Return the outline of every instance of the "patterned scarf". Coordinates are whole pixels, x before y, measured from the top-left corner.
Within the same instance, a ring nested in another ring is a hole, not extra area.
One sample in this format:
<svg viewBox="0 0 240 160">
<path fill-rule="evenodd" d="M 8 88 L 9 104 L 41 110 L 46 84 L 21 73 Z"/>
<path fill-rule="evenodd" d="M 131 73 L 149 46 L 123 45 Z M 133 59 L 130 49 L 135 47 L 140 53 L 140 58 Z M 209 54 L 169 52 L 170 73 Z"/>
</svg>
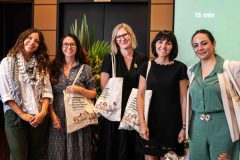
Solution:
<svg viewBox="0 0 240 160">
<path fill-rule="evenodd" d="M 8 69 L 9 73 L 7 77 L 7 78 L 9 82 L 9 86 L 14 98 L 15 102 L 20 106 L 22 106 L 22 99 L 19 88 L 19 75 L 24 79 L 22 80 L 26 83 L 29 83 L 33 88 L 38 90 L 38 93 L 41 93 L 42 90 L 40 86 L 42 85 L 44 76 L 43 77 L 43 72 L 42 74 L 37 71 L 37 64 L 36 59 L 34 55 L 33 55 L 27 64 L 24 59 L 22 53 L 19 53 L 15 55 L 9 55 L 8 58 Z"/>
</svg>

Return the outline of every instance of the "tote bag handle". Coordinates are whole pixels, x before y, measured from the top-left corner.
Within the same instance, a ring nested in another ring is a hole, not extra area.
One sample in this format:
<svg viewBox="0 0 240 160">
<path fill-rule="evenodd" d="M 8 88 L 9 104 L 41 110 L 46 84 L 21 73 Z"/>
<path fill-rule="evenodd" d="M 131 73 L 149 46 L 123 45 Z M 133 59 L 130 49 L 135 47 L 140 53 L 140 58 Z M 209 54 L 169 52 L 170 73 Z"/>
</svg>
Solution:
<svg viewBox="0 0 240 160">
<path fill-rule="evenodd" d="M 76 76 L 72 85 L 74 85 L 76 82 L 81 73 L 83 69 L 84 64 L 83 63 L 79 70 Z"/>
<path fill-rule="evenodd" d="M 151 61 L 148 61 L 148 64 L 146 76 L 146 84 L 147 82 L 148 76 L 151 66 Z"/>
<path fill-rule="evenodd" d="M 114 77 L 115 79 L 116 75 L 116 61 L 115 54 L 111 53 L 112 67 L 112 77 Z"/>
</svg>

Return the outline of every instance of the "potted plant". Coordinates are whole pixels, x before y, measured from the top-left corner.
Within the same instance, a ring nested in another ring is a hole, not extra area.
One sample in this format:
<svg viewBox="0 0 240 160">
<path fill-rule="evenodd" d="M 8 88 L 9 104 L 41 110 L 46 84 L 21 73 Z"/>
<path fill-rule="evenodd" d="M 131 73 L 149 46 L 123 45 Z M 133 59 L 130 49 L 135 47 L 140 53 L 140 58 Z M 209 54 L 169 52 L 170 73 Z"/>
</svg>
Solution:
<svg viewBox="0 0 240 160">
<path fill-rule="evenodd" d="M 100 72 L 103 58 L 105 54 L 110 53 L 110 47 L 109 43 L 104 41 L 105 40 L 100 40 L 94 41 L 95 32 L 94 25 L 90 34 L 89 29 L 87 23 L 86 15 L 84 14 L 81 25 L 81 29 L 78 28 L 77 19 L 75 19 L 74 23 L 70 25 L 70 32 L 78 37 L 83 48 L 85 55 L 86 55 L 88 64 L 92 67 L 92 72 L 96 80 L 97 97 L 97 99 L 101 92 L 100 81 Z"/>
</svg>

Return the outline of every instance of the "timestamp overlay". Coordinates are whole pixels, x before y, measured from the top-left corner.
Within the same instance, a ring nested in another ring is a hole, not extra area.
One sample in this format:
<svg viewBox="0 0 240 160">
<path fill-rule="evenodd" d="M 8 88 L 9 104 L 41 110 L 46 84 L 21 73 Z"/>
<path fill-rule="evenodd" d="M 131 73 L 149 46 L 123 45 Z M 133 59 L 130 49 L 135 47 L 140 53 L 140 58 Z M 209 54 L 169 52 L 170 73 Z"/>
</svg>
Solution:
<svg viewBox="0 0 240 160">
<path fill-rule="evenodd" d="M 198 60 L 195 55 L 192 48 L 191 43 L 191 39 L 196 30 L 203 29 L 207 29 L 212 33 L 216 40 L 216 52 L 221 56 L 226 59 L 231 59 L 240 60 L 240 12 L 239 8 L 240 4 L 240 0 L 184 0 L 175 0 L 174 7 L 174 32 L 177 38 L 179 47 L 179 54 L 177 59 L 185 63 L 189 66 L 195 64 Z"/>
</svg>

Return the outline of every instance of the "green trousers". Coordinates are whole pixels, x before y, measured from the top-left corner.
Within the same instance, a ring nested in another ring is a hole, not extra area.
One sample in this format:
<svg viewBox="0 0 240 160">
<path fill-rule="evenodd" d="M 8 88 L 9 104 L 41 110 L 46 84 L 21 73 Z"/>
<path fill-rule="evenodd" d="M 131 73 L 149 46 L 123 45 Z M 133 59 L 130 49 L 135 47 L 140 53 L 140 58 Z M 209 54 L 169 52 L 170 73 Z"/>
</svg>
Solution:
<svg viewBox="0 0 240 160">
<path fill-rule="evenodd" d="M 209 113 L 210 117 L 211 117 L 209 121 L 203 120 L 200 119 L 201 114 L 194 111 L 192 117 L 191 121 L 190 130 L 189 152 L 190 150 L 189 160 L 218 160 L 218 158 L 223 157 L 227 157 L 232 159 L 230 160 L 238 160 L 239 158 L 239 141 L 235 142 L 232 142 L 230 135 L 230 133 L 227 122 L 226 117 L 224 112 L 214 113 Z"/>
<path fill-rule="evenodd" d="M 37 128 L 33 128 L 29 123 L 21 119 L 14 111 L 10 110 L 8 110 L 5 114 L 5 129 L 6 135 L 10 150 L 10 159 L 13 160 L 38 160 L 40 159 L 40 155 L 43 143 L 45 141 L 47 130 L 48 119 L 47 115 L 44 119 L 43 123 L 38 126 Z"/>
</svg>

